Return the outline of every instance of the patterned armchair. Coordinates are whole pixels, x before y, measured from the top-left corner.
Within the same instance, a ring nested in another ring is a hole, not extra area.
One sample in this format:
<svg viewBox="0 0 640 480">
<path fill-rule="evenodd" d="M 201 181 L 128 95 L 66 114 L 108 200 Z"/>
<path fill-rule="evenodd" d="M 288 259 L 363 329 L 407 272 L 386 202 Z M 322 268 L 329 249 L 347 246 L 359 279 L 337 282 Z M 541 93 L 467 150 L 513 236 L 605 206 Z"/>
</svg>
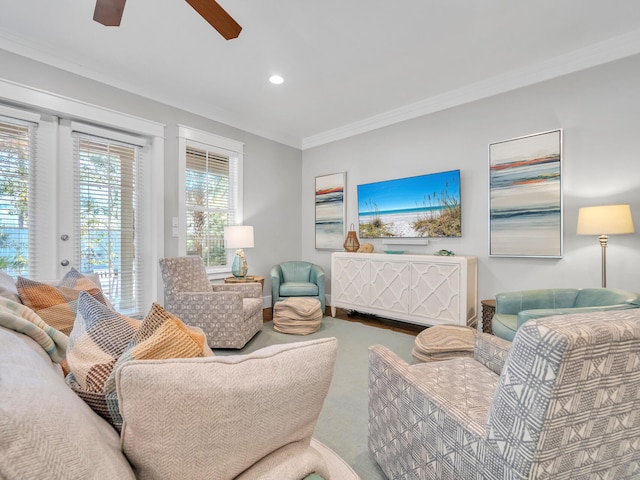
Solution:
<svg viewBox="0 0 640 480">
<path fill-rule="evenodd" d="M 263 326 L 262 303 L 262 287 L 260 283 L 226 284 L 210 284 L 203 260 L 199 255 L 161 259 L 160 264 L 165 292 L 165 309 L 175 315 L 186 323 L 201 328 L 206 334 L 209 346 L 213 348 L 228 348 L 241 349 Z"/>
<path fill-rule="evenodd" d="M 612 478 L 621 479 L 640 478 L 640 422 L 637 415 L 640 405 L 640 309 L 564 315 L 531 320 L 519 328 L 512 344 L 495 337 L 484 344 L 487 334 L 476 334 L 476 357 L 409 365 L 383 346 L 370 347 L 369 400 L 369 449 L 389 479 L 463 479 L 467 480 Z M 484 362 L 506 355 L 503 368 L 497 361 L 489 369 Z"/>
</svg>

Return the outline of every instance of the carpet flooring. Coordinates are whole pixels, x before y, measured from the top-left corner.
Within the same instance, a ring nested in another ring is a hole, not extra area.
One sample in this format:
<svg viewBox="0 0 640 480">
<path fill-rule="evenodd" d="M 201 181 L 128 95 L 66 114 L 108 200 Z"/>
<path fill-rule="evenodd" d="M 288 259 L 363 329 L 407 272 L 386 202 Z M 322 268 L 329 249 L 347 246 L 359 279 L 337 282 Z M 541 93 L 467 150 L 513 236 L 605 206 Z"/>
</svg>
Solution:
<svg viewBox="0 0 640 480">
<path fill-rule="evenodd" d="M 367 399 L 368 365 L 368 346 L 382 343 L 408 362 L 412 361 L 411 352 L 415 336 L 330 317 L 324 317 L 320 329 L 315 333 L 303 336 L 274 332 L 272 322 L 266 322 L 260 332 L 240 351 L 214 350 L 216 354 L 226 355 L 251 352 L 273 344 L 288 343 L 327 337 L 336 337 L 339 344 L 335 370 L 330 389 L 317 424 L 314 437 L 340 455 L 358 474 L 362 480 L 387 480 L 369 452 L 367 446 L 368 424 Z"/>
</svg>

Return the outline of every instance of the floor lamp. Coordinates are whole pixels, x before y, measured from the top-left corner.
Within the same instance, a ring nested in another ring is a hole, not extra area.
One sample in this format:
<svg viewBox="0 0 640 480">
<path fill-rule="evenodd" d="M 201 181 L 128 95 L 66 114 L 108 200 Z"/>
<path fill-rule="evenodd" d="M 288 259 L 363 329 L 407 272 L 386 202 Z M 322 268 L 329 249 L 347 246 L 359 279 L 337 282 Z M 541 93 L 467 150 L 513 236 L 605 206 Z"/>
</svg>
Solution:
<svg viewBox="0 0 640 480">
<path fill-rule="evenodd" d="M 580 208 L 578 213 L 577 232 L 578 235 L 599 235 L 599 240 L 601 245 L 602 265 L 602 287 L 606 289 L 606 251 L 608 240 L 608 235 L 619 234 L 627 234 L 634 233 L 634 228 L 629 204 L 620 204 L 618 205 L 610 205 L 586 207 Z"/>
</svg>

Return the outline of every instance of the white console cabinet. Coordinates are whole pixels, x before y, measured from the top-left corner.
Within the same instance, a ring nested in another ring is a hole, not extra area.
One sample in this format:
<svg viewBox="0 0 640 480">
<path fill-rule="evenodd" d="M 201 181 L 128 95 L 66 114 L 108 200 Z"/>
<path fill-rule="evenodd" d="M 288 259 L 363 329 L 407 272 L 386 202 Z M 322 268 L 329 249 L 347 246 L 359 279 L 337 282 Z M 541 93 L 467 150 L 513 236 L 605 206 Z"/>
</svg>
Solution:
<svg viewBox="0 0 640 480">
<path fill-rule="evenodd" d="M 452 324 L 476 326 L 477 322 L 477 258 L 469 256 L 443 256 L 398 254 L 337 252 L 332 254 L 331 271 L 331 312 L 334 317 L 337 307 L 422 325 Z"/>
</svg>

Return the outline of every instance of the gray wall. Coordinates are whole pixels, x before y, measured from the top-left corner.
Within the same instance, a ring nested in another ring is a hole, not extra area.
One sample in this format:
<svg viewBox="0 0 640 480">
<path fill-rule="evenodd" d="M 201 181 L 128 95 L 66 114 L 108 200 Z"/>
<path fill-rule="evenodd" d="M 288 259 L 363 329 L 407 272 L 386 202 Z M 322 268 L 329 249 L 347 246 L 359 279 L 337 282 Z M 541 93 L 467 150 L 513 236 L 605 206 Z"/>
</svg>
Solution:
<svg viewBox="0 0 640 480">
<path fill-rule="evenodd" d="M 357 224 L 357 184 L 455 169 L 461 169 L 463 237 L 456 239 L 432 239 L 427 246 L 393 246 L 386 249 L 401 249 L 418 253 L 431 253 L 443 248 L 462 254 L 478 256 L 479 262 L 479 299 L 490 298 L 499 292 L 522 289 L 568 286 L 581 287 L 599 287 L 601 283 L 600 245 L 596 237 L 576 235 L 577 213 L 580 206 L 630 202 L 636 230 L 640 232 L 640 55 L 630 58 L 398 124 L 303 151 L 302 256 L 330 271 L 330 252 L 314 250 L 314 176 L 347 171 L 347 224 Z M 559 128 L 564 131 L 564 256 L 560 259 L 502 258 L 488 257 L 488 143 Z M 640 234 L 610 236 L 607 254 L 607 286 L 640 292 Z M 381 251 L 385 248 L 379 240 L 373 240 L 376 250 Z"/>
<path fill-rule="evenodd" d="M 137 95 L 131 94 L 98 82 L 51 67 L 5 51 L 0 49 L 0 77 L 24 85 L 165 124 L 164 206 L 165 224 L 165 256 L 174 256 L 178 254 L 177 240 L 171 236 L 171 218 L 178 215 L 178 162 L 177 124 L 182 124 L 245 143 L 244 170 L 244 224 L 254 225 L 255 247 L 246 251 L 250 273 L 267 276 L 272 265 L 281 261 L 301 258 L 301 211 L 300 200 L 301 154 L 300 150 L 253 135 L 243 131 Z M 264 294 L 268 295 L 270 291 L 266 280 Z"/>
<path fill-rule="evenodd" d="M 0 50 L 1 76 L 9 80 L 166 124 L 165 135 L 165 256 L 177 255 L 177 241 L 171 237 L 171 217 L 177 216 L 177 124 L 182 124 L 245 142 L 244 222 L 255 226 L 256 248 L 246 251 L 251 273 L 267 276 L 271 266 L 279 261 L 302 258 L 324 266 L 330 282 L 330 252 L 314 250 L 314 176 L 347 171 L 347 223 L 357 224 L 356 189 L 357 184 L 459 168 L 462 175 L 463 238 L 431 240 L 429 246 L 403 248 L 412 252 L 431 253 L 442 248 L 479 257 L 479 297 L 489 298 L 501 291 L 529 288 L 568 286 L 600 286 L 600 251 L 597 238 L 575 235 L 577 211 L 580 206 L 611 203 L 630 203 L 635 217 L 636 230 L 640 230 L 640 128 L 640 55 L 623 60 L 332 143 L 303 152 L 205 118 Z M 487 151 L 488 143 L 559 128 L 564 129 L 564 256 L 560 259 L 488 258 L 488 166 Z M 608 252 L 608 286 L 640 291 L 640 242 L 637 234 L 611 237 Z M 384 249 L 379 241 L 374 241 L 377 250 Z M 270 294 L 266 280 L 265 295 Z"/>
</svg>

